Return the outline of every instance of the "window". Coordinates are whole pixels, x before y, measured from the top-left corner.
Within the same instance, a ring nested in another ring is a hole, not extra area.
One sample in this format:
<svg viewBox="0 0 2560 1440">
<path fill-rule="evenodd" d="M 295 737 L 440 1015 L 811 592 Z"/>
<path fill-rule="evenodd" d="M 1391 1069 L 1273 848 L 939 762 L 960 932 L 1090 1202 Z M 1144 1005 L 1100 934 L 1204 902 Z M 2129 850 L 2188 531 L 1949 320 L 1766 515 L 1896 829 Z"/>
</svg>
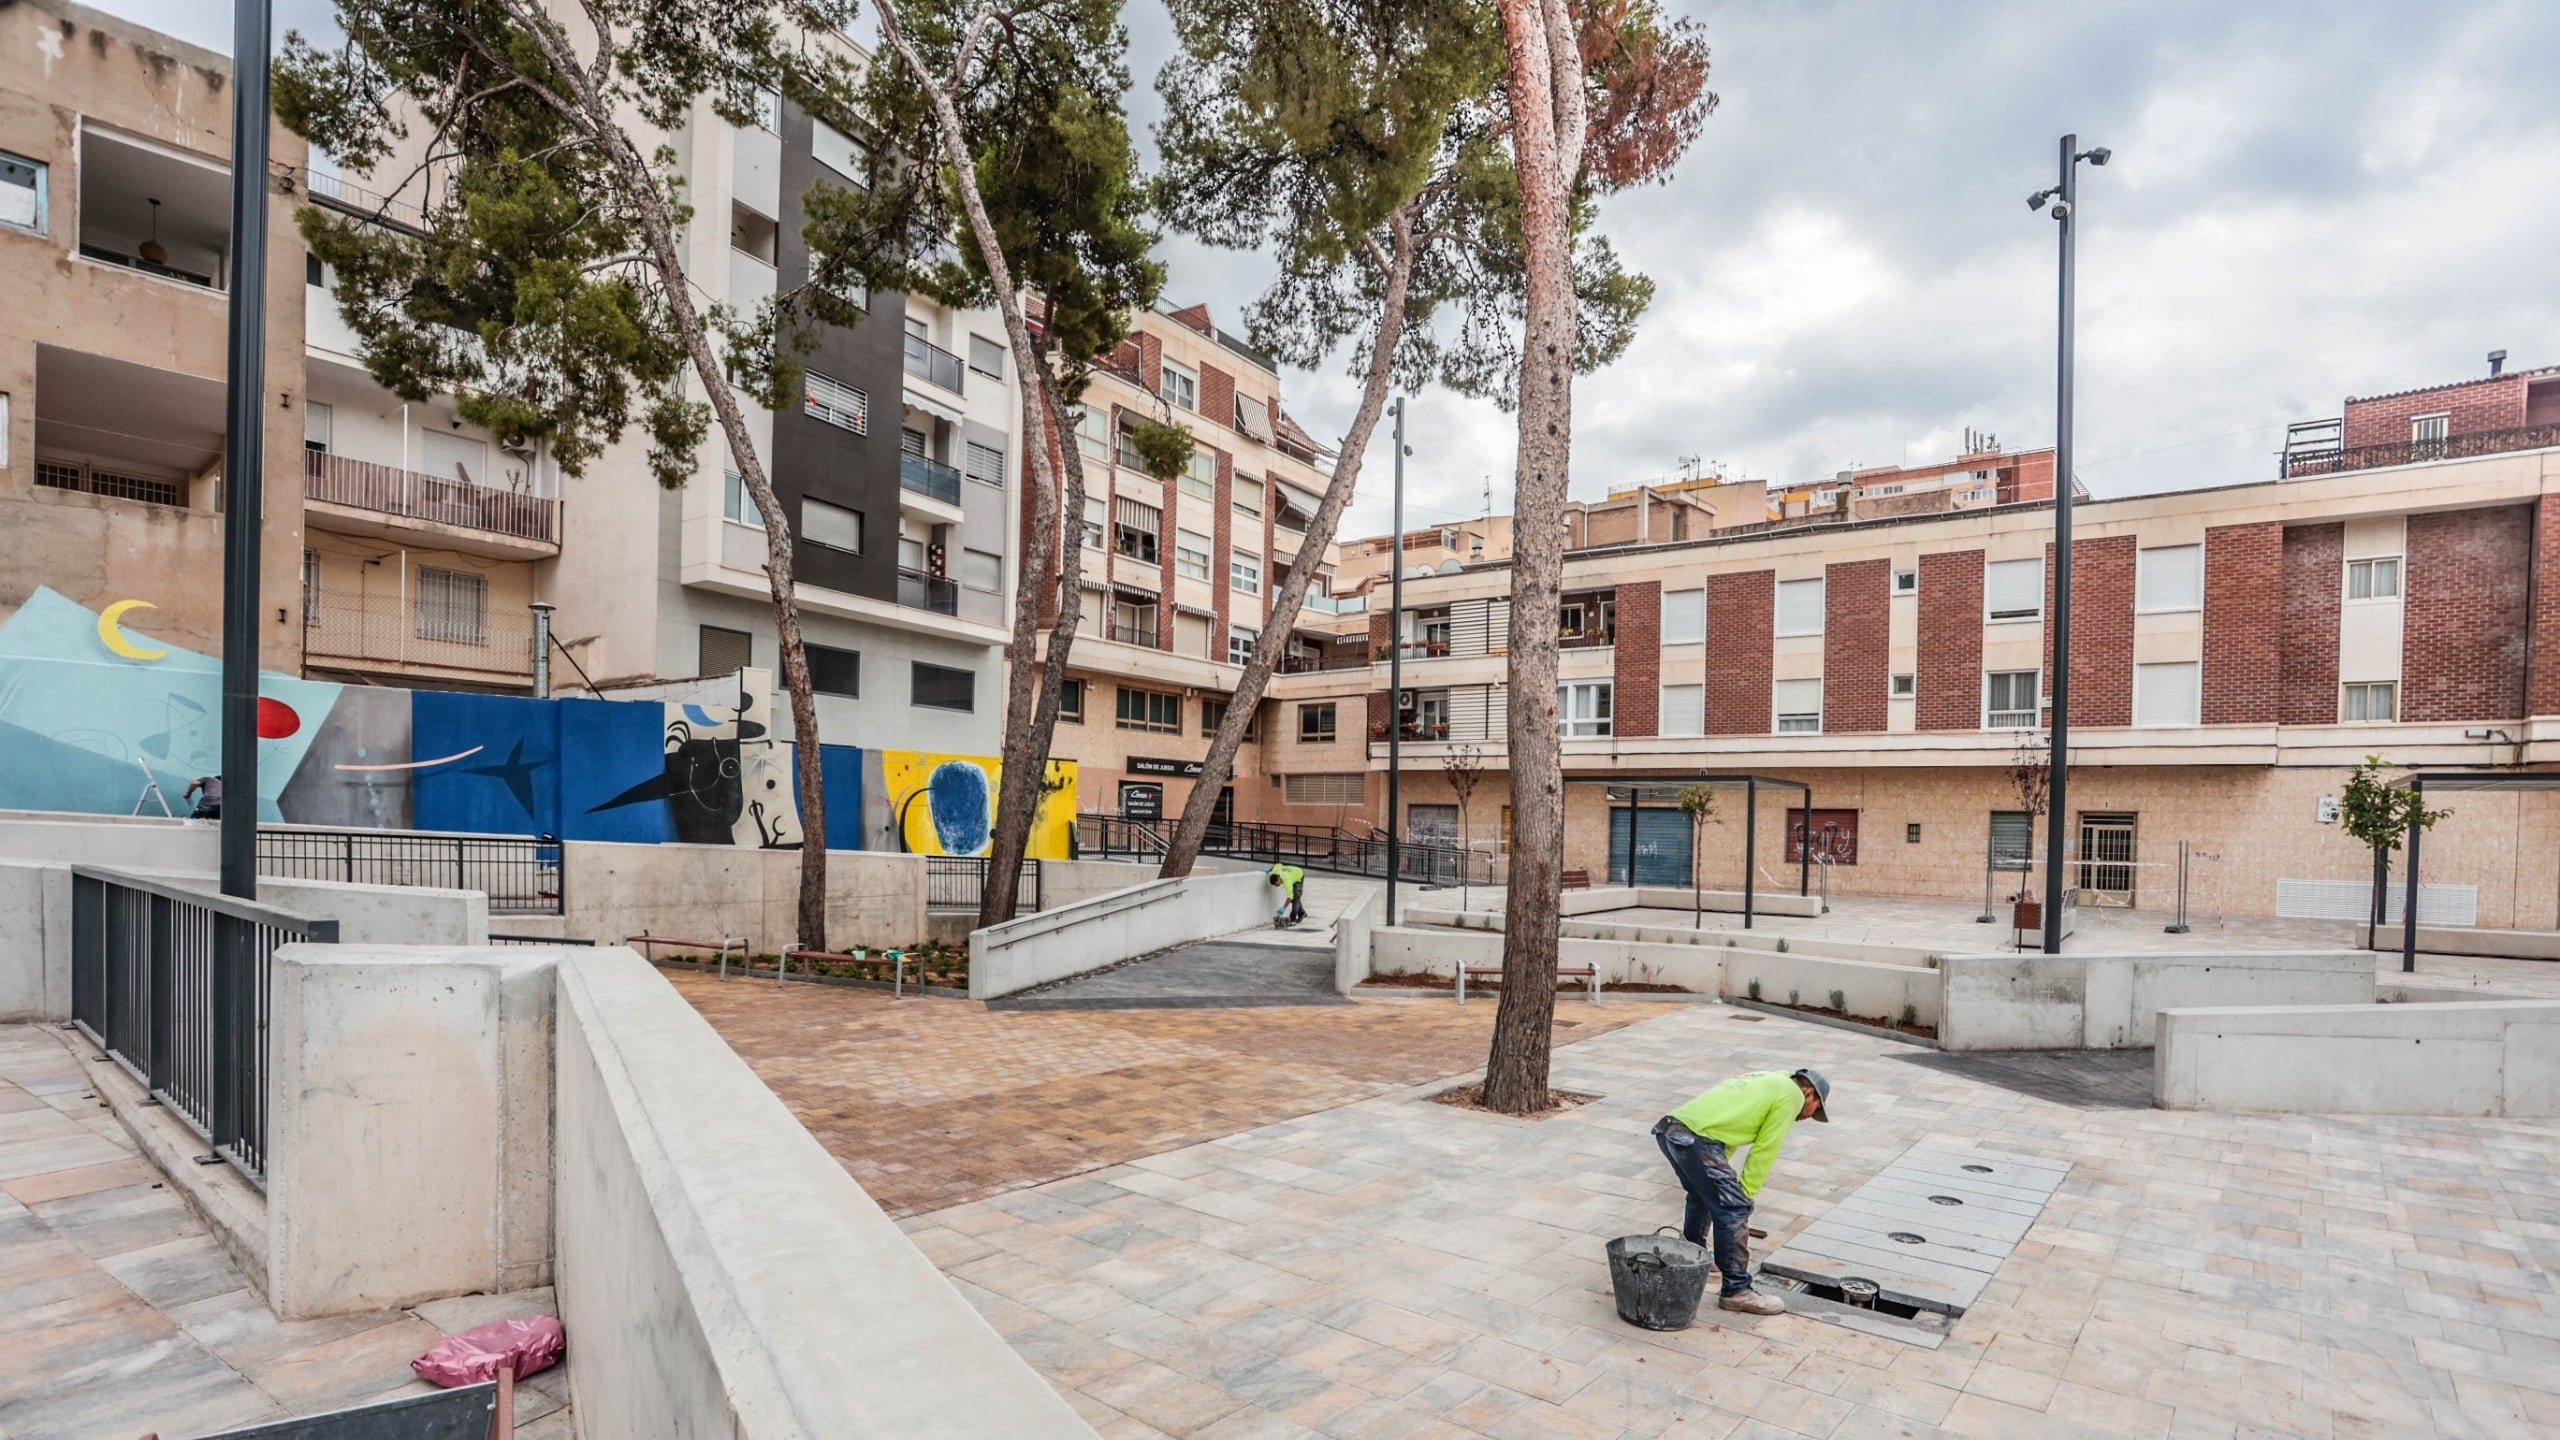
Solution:
<svg viewBox="0 0 2560 1440">
<path fill-rule="evenodd" d="M 1088 515 L 1083 524 L 1083 543 L 1085 547 L 1097 550 L 1102 548 L 1103 524 L 1097 516 Z"/>
<path fill-rule="evenodd" d="M 486 645 L 484 622 L 486 581 L 478 574 L 423 567 L 417 573 L 416 638 L 472 645 Z"/>
<path fill-rule="evenodd" d="M 307 402 L 305 407 L 306 451 L 326 454 L 332 447 L 334 410 L 332 406 L 323 402 Z"/>
<path fill-rule="evenodd" d="M 1178 530 L 1176 537 L 1176 569 L 1179 576 L 1205 581 L 1210 578 L 1211 542 L 1210 538 L 1188 530 Z"/>
<path fill-rule="evenodd" d="M 1122 686 L 1116 692 L 1117 729 L 1178 734 L 1181 728 L 1182 699 L 1179 695 Z"/>
<path fill-rule="evenodd" d="M 698 675 L 705 677 L 732 675 L 752 665 L 753 646 L 751 632 L 703 624 L 698 631 Z"/>
<path fill-rule="evenodd" d="M 2352 560 L 2347 565 L 2347 599 L 2356 600 L 2397 598 L 2401 592 L 2399 557 Z"/>
<path fill-rule="evenodd" d="M 306 548 L 302 554 L 303 622 L 307 628 L 320 624 L 322 572 L 317 552 Z"/>
<path fill-rule="evenodd" d="M 1149 564 L 1159 561 L 1158 537 L 1162 512 L 1156 507 L 1123 496 L 1116 499 L 1114 546 L 1118 553 Z"/>
<path fill-rule="evenodd" d="M 47 233 L 47 165 L 4 151 L 0 151 L 0 226 L 40 234 Z"/>
<path fill-rule="evenodd" d="M 1058 718 L 1063 723 L 1083 724 L 1085 720 L 1085 681 L 1078 679 L 1071 679 L 1063 682 L 1060 694 Z"/>
<path fill-rule="evenodd" d="M 1916 570 L 1893 571 L 1892 578 L 1891 593 L 1896 596 L 1916 595 L 1918 576 Z"/>
<path fill-rule="evenodd" d="M 1337 737 L 1337 706 L 1333 702 L 1302 704 L 1298 706 L 1298 736 L 1301 743 L 1332 743 Z"/>
<path fill-rule="evenodd" d="M 1198 377 L 1196 371 L 1171 360 L 1162 362 L 1162 393 L 1169 404 L 1178 408 L 1196 411 L 1198 407 Z"/>
<path fill-rule="evenodd" d="M 764 527 L 763 517 L 744 487 L 743 479 L 735 471 L 725 471 L 724 476 L 723 517 L 728 521 L 760 529 Z"/>
<path fill-rule="evenodd" d="M 781 97 L 777 91 L 760 88 L 754 92 L 752 103 L 753 124 L 770 132 L 778 132 L 781 119 Z"/>
<path fill-rule="evenodd" d="M 2137 553 L 2137 608 L 2142 611 L 2189 611 L 2201 609 L 2203 597 L 2203 548 L 2200 544 L 2139 549 Z"/>
<path fill-rule="evenodd" d="M 1559 687 L 1559 728 L 1562 738 L 1606 737 L 1612 735 L 1612 681 L 1568 683 Z"/>
<path fill-rule="evenodd" d="M 927 543 L 923 538 L 900 535 L 897 541 L 897 554 L 898 566 L 901 570 L 922 573 L 927 563 Z"/>
<path fill-rule="evenodd" d="M 421 434 L 421 462 L 424 472 L 437 478 L 469 485 L 482 484 L 488 477 L 486 443 L 474 438 L 428 429 Z"/>
<path fill-rule="evenodd" d="M 1192 451 L 1184 474 L 1177 479 L 1182 492 L 1206 500 L 1214 500 L 1217 463 L 1215 452 L 1196 446 Z"/>
<path fill-rule="evenodd" d="M 1660 642 L 1666 644 L 1702 642 L 1705 638 L 1706 613 L 1704 589 L 1665 591 L 1662 597 Z"/>
<path fill-rule="evenodd" d="M 1263 513 L 1264 483 L 1258 479 L 1237 475 L 1232 482 L 1232 495 L 1234 507 L 1239 511 L 1250 516 L 1258 517 Z"/>
<path fill-rule="evenodd" d="M 1284 802 L 1291 805 L 1351 806 L 1366 803 L 1365 775 L 1359 772 L 1317 774 L 1295 774 L 1284 777 Z"/>
<path fill-rule="evenodd" d="M 1227 663 L 1240 666 L 1249 663 L 1253 649 L 1258 639 L 1258 632 L 1240 627 L 1231 625 L 1228 632 L 1227 649 Z"/>
<path fill-rule="evenodd" d="M 2410 438 L 2413 444 L 2442 444 L 2449 436 L 2449 414 L 2440 413 L 2432 415 L 2412 417 Z"/>
<path fill-rule="evenodd" d="M 768 267 L 777 264 L 779 228 L 776 220 L 733 200 L 731 244 L 732 249 Z M 744 300 L 743 294 L 732 298 Z"/>
<path fill-rule="evenodd" d="M 1230 573 L 1231 588 L 1245 594 L 1259 594 L 1262 572 L 1261 557 L 1239 553 L 1231 556 Z"/>
<path fill-rule="evenodd" d="M 1986 677 L 1985 729 L 2037 729 L 2039 718 L 2039 672 L 2035 670 L 1990 672 Z"/>
<path fill-rule="evenodd" d="M 814 692 L 848 697 L 859 697 L 860 654 L 856 651 L 804 642 L 804 649 L 811 676 L 812 688 Z M 966 676 L 968 672 L 952 672 Z"/>
<path fill-rule="evenodd" d="M 859 512 L 811 498 L 803 498 L 801 505 L 801 536 L 810 542 L 854 554 L 862 554 L 864 546 L 864 516 Z"/>
<path fill-rule="evenodd" d="M 1002 556 L 973 549 L 963 549 L 959 580 L 972 589 L 991 592 L 1000 591 L 1002 587 Z"/>
<path fill-rule="evenodd" d="M 918 707 L 973 712 L 976 674 L 972 671 L 917 661 L 911 663 L 911 705 Z"/>
<path fill-rule="evenodd" d="M 2396 717 L 2396 682 L 2374 682 L 2350 683 L 2343 687 L 2342 722 L 2390 722 Z"/>
<path fill-rule="evenodd" d="M 867 146 L 861 141 L 822 121 L 813 121 L 812 154 L 815 160 L 855 186 L 867 188 L 869 157 Z"/>
<path fill-rule="evenodd" d="M 2199 723 L 2200 683 L 2198 662 L 2135 664 L 2133 721 L 2136 726 L 2189 726 Z"/>
<path fill-rule="evenodd" d="M 1116 596 L 1112 606 L 1111 638 L 1116 642 L 1153 649 L 1157 642 L 1157 608 L 1154 603 Z"/>
<path fill-rule="evenodd" d="M 1773 695 L 1776 733 L 1820 733 L 1823 703 L 1823 683 L 1819 678 L 1776 681 Z"/>
<path fill-rule="evenodd" d="M 1662 695 L 1659 733 L 1666 736 L 1700 736 L 1704 730 L 1704 685 L 1665 685 Z"/>
<path fill-rule="evenodd" d="M 1889 685 L 1889 699 L 1916 699 L 1916 673 L 1906 673 L 1891 674 Z"/>
<path fill-rule="evenodd" d="M 2031 812 L 1994 810 L 1989 814 L 1989 850 L 1996 868 L 2007 870 L 2026 870 L 2032 863 L 2033 816 Z"/>
<path fill-rule="evenodd" d="M 1087 406 L 1079 406 L 1074 409 L 1074 429 L 1078 446 L 1088 458 L 1099 461 L 1107 460 L 1112 452 L 1109 417 L 1106 412 Z"/>
<path fill-rule="evenodd" d="M 868 398 L 865 392 L 837 381 L 814 370 L 804 372 L 804 412 L 815 419 L 858 434 L 868 434 Z"/>
<path fill-rule="evenodd" d="M 1921 844 L 1922 825 L 1918 822 L 1911 822 L 1906 824 L 1906 844 Z"/>
<path fill-rule="evenodd" d="M 1224 722 L 1232 702 L 1228 700 L 1203 699 L 1200 732 L 1204 737 L 1213 736 Z M 1258 716 L 1248 717 L 1241 739 L 1247 743 L 1257 740 Z"/>
<path fill-rule="evenodd" d="M 1997 621 L 2039 618 L 2043 611 L 2044 563 L 2041 557 L 1992 562 L 1985 566 L 1985 593 L 1986 619 Z"/>
<path fill-rule="evenodd" d="M 970 369 L 998 380 L 1003 378 L 1007 346 L 995 340 L 973 334 L 970 337 L 968 364 Z"/>
<path fill-rule="evenodd" d="M 965 445 L 966 473 L 969 479 L 992 486 L 1001 487 L 1005 482 L 1005 450 L 969 440 Z"/>
<path fill-rule="evenodd" d="M 1820 635 L 1824 628 L 1825 581 L 1819 578 L 1779 582 L 1777 596 L 1775 633 L 1780 636 Z"/>
<path fill-rule="evenodd" d="M 1183 607 L 1177 609 L 1174 619 L 1174 649 L 1177 654 L 1205 659 L 1213 659 L 1214 616 Z"/>
</svg>

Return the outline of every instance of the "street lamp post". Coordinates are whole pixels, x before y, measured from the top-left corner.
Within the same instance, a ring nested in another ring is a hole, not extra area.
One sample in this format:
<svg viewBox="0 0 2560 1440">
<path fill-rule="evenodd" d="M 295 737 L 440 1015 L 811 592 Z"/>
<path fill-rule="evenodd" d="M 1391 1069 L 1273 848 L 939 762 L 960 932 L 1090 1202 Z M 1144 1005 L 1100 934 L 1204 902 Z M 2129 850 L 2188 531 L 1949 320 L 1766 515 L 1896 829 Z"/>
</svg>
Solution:
<svg viewBox="0 0 2560 1440">
<path fill-rule="evenodd" d="M 2103 167 L 2112 155 L 2106 147 L 2078 151 L 2076 135 L 2066 135 L 2058 141 L 2059 174 L 2056 186 L 2029 196 L 2030 209 L 2041 210 L 2051 201 L 2059 245 L 2056 439 L 2054 513 L 2054 645 L 2050 680 L 2052 709 L 2045 889 L 2043 908 L 2044 954 L 2060 953 L 2064 886 L 2071 625 L 2073 400 L 2074 362 L 2074 235 L 2076 219 L 2076 168 L 2081 159 Z"/>
<path fill-rule="evenodd" d="M 235 0 L 226 416 L 223 498 L 225 508 L 220 730 L 224 799 L 219 822 L 219 889 L 225 895 L 254 900 L 256 885 L 260 574 L 263 507 L 262 493 L 269 113 L 269 0 Z"/>
<path fill-rule="evenodd" d="M 1394 403 L 1394 455 L 1392 497 L 1389 649 L 1390 695 L 1388 730 L 1390 768 L 1387 786 L 1387 860 L 1385 924 L 1396 924 L 1397 881 L 1400 858 L 1398 817 L 1400 797 L 1400 743 L 1403 720 L 1401 677 L 1402 623 L 1404 461 L 1407 452 L 1404 429 L 1405 401 L 1399 396 Z"/>
</svg>

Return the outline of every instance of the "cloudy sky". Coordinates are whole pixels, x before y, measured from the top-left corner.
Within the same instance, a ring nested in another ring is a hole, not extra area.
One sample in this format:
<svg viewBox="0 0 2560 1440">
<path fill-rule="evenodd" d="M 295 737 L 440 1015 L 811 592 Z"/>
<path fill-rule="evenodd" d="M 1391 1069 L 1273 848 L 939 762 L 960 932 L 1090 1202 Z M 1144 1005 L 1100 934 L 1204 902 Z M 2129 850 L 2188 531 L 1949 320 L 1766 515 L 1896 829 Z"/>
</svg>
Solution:
<svg viewBox="0 0 2560 1440">
<path fill-rule="evenodd" d="M 2560 363 L 2560 286 L 2550 275 L 2560 204 L 2560 102 L 2546 62 L 2560 51 L 2560 6 L 2528 0 L 2440 3 L 1814 3 L 1670 2 L 1705 24 L 1722 105 L 1670 182 L 1612 200 L 1601 219 L 1629 262 L 1657 280 L 1657 300 L 1624 358 L 1576 385 L 1574 493 L 1672 476 L 1685 456 L 1743 475 L 1797 483 L 1855 465 L 1950 458 L 1967 426 L 1992 431 L 2011 449 L 2049 444 L 2053 433 L 2054 224 L 2022 203 L 2052 178 L 2060 133 L 2114 150 L 2111 166 L 2082 174 L 2077 474 L 2099 496 L 2266 479 L 2288 420 L 2335 415 L 2341 398 L 2481 374 L 2488 349 L 2508 348 L 2513 367 Z M 1429 391 L 1412 400 L 1409 524 L 1461 516 L 1510 507 L 1511 421 L 1488 406 Z M 1230 328 L 1270 274 L 1260 256 L 1212 250 L 1168 236 L 1169 300 L 1206 302 Z M 1355 395 L 1339 365 L 1283 378 L 1291 410 L 1319 437 L 1343 433 Z M 1170 40 L 1155 0 L 1131 0 L 1133 114 L 1149 125 L 1160 108 L 1150 85 Z M 105 0 L 105 8 L 227 50 L 226 13 L 193 0 Z M 1386 529 L 1388 446 L 1381 440 L 1344 534 Z M 326 26 L 326 5 L 279 0 L 279 25 Z"/>
</svg>

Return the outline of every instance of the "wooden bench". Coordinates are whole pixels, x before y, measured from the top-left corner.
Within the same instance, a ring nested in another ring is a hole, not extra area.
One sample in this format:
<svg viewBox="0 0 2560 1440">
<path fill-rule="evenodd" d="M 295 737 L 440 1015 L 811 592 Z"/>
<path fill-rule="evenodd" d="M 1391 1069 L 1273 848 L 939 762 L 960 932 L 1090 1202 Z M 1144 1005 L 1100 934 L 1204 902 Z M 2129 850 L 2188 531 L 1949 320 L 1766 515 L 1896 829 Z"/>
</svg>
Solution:
<svg viewBox="0 0 2560 1440">
<path fill-rule="evenodd" d="M 851 965 L 894 965 L 893 998 L 902 998 L 904 977 L 909 958 L 901 948 L 875 952 L 856 951 L 849 953 L 792 948 L 784 951 L 781 962 L 786 971 L 788 960 L 797 958 L 807 962 L 823 961 Z"/>
<path fill-rule="evenodd" d="M 1593 882 L 1591 872 L 1585 868 L 1568 868 L 1561 872 L 1559 883 L 1560 890 L 1586 890 L 1592 888 Z"/>
<path fill-rule="evenodd" d="M 747 937 L 730 937 L 712 941 L 656 936 L 644 931 L 634 935 L 626 936 L 624 943 L 641 947 L 645 958 L 655 961 L 651 946 L 664 946 L 705 952 L 716 951 L 719 958 L 719 978 L 725 981 L 730 955 L 733 949 L 744 959 L 749 941 Z"/>
<path fill-rule="evenodd" d="M 1555 971 L 1559 987 L 1564 979 L 1580 979 L 1584 981 L 1591 1000 L 1596 1004 L 1600 999 L 1600 984 L 1593 966 L 1567 966 L 1559 965 Z M 1504 973 L 1503 965 L 1470 965 L 1461 963 L 1457 980 L 1457 999 L 1460 1006 L 1464 1003 L 1468 977 L 1500 979 Z"/>
</svg>

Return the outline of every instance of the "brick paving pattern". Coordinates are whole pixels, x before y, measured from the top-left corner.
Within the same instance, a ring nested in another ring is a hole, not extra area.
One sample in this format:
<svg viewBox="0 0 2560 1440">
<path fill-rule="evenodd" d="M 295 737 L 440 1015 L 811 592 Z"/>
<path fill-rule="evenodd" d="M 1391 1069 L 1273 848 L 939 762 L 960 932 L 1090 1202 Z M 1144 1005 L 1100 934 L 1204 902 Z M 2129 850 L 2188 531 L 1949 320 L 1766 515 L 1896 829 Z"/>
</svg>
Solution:
<svg viewBox="0 0 2560 1440">
<path fill-rule="evenodd" d="M 667 977 L 891 1215 L 907 1215 L 1114 1165 L 1458 1073 L 1482 1063 L 1496 1006 L 1394 999 L 1305 1008 L 1000 1011 L 972 1002 L 933 998 L 893 1001 L 875 991 L 815 986 L 786 988 L 670 970 Z M 1575 1007 L 1556 1026 L 1558 1044 L 1571 1043 L 1643 1018 L 1636 1003 Z"/>
<path fill-rule="evenodd" d="M 2230 1116 L 2072 1105 L 1907 1064 L 1895 1042 L 1697 1005 L 1558 1051 L 1556 1081 L 1604 1099 L 1535 1124 L 1420 1102 L 1420 1087 L 908 1220 L 910 1235 L 1109 1440 L 1448 1440 L 1693 1440 L 1806 1436 L 1992 1437 L 2531 1436 L 2560 1432 L 2560 1303 L 2548 1274 L 2560 1233 L 2550 1154 L 2560 1126 L 2516 1121 Z M 1667 1108 L 1726 1072 L 1817 1063 L 1833 1078 L 1836 1124 L 1799 1128 L 1760 1203 L 1765 1253 L 1916 1142 L 1981 1145 L 2071 1162 L 2071 1173 L 2028 1237 L 1935 1350 L 1790 1315 L 1754 1321 L 1710 1309 L 1686 1332 L 1641 1332 L 1614 1318 L 1600 1245 L 1678 1218 L 1678 1195 L 1645 1130 Z"/>
<path fill-rule="evenodd" d="M 120 1440 L 152 1430 L 169 1437 L 203 1434 L 265 1420 L 338 1409 L 428 1389 L 407 1365 L 445 1335 L 495 1319 L 552 1312 L 549 1290 L 438 1301 L 418 1308 L 286 1323 L 275 1318 L 204 1226 L 105 1109 L 83 1075 L 93 1047 L 71 1050 L 48 1028 L 0 1025 L 0 1435 L 15 1440 Z M 516 1401 L 521 1440 L 570 1440 L 565 1369 L 529 1378 Z"/>
</svg>

